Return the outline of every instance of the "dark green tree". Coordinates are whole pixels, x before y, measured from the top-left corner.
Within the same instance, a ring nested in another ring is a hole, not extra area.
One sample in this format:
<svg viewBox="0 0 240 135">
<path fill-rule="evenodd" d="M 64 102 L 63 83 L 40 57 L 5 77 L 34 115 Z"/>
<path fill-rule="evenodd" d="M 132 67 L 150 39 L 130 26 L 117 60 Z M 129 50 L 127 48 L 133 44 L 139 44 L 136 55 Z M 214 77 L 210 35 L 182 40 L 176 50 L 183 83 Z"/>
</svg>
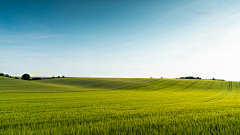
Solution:
<svg viewBox="0 0 240 135">
<path fill-rule="evenodd" d="M 5 77 L 10 77 L 10 75 L 9 74 L 5 74 Z"/>
<path fill-rule="evenodd" d="M 24 74 L 23 74 L 21 79 L 25 80 L 29 80 L 30 79 L 30 75 L 26 73 Z"/>
<path fill-rule="evenodd" d="M 4 73 L 0 73 L 0 76 L 4 76 Z"/>
</svg>

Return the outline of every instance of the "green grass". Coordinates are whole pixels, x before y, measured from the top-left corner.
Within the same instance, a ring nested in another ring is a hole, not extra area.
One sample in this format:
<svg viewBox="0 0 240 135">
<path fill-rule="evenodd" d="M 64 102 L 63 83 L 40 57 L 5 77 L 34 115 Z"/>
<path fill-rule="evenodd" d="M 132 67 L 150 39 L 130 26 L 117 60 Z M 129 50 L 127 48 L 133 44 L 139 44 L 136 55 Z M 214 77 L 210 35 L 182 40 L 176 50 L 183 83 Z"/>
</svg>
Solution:
<svg viewBox="0 0 240 135">
<path fill-rule="evenodd" d="M 239 124 L 240 125 L 240 82 L 201 80 L 160 79 L 151 82 L 142 80 L 137 83 L 132 83 L 138 80 L 130 79 L 111 79 L 73 78 L 60 78 L 66 80 L 48 80 L 28 81 L 0 78 L 0 84 L 8 87 L 8 89 L 1 87 L 0 100 L 0 134 L 95 134 L 164 134 L 240 134 Z M 15 89 L 20 91 L 31 84 L 42 90 L 47 89 L 43 92 L 35 93 L 6 93 L 8 90 Z M 84 88 L 96 89 L 99 86 L 102 90 L 79 92 L 62 92 L 69 87 L 77 91 Z M 59 88 L 61 92 L 49 93 L 53 87 Z M 3 85 L 3 81 L 11 84 L 11 81 L 16 82 L 11 85 Z M 104 86 L 102 82 L 106 82 Z"/>
<path fill-rule="evenodd" d="M 107 90 L 112 90 L 130 86 L 149 82 L 156 81 L 157 79 L 136 78 L 76 78 L 70 77 L 72 78 L 56 78 L 52 79 L 32 80 L 27 81 L 25 80 L 17 79 L 4 77 L 0 77 L 0 84 L 1 88 L 0 89 L 0 93 L 17 93 L 26 92 L 30 93 L 35 92 L 39 93 L 40 92 L 67 92 L 86 91 Z"/>
</svg>

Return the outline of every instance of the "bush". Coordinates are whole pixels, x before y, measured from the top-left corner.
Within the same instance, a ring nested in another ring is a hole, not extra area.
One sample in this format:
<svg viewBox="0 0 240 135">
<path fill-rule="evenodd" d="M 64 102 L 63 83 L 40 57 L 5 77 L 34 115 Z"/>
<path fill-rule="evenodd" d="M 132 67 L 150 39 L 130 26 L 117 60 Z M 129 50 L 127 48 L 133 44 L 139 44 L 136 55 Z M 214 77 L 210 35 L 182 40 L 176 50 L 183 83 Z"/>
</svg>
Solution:
<svg viewBox="0 0 240 135">
<path fill-rule="evenodd" d="M 24 74 L 23 74 L 21 79 L 25 80 L 29 80 L 30 79 L 30 75 L 26 73 Z"/>
<path fill-rule="evenodd" d="M 20 79 L 18 77 L 14 77 L 16 79 Z"/>
</svg>

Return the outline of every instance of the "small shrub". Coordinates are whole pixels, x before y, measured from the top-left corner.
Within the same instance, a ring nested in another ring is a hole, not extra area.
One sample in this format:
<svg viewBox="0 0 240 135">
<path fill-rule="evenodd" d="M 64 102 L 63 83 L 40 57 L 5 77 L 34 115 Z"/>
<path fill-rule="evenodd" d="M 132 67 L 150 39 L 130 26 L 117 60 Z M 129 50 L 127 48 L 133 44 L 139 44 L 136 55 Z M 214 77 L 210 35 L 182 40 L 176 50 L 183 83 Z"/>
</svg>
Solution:
<svg viewBox="0 0 240 135">
<path fill-rule="evenodd" d="M 42 79 L 38 77 L 34 78 L 33 76 L 32 80 L 40 80 Z"/>
<path fill-rule="evenodd" d="M 18 77 L 14 77 L 16 79 L 20 79 Z"/>
</svg>

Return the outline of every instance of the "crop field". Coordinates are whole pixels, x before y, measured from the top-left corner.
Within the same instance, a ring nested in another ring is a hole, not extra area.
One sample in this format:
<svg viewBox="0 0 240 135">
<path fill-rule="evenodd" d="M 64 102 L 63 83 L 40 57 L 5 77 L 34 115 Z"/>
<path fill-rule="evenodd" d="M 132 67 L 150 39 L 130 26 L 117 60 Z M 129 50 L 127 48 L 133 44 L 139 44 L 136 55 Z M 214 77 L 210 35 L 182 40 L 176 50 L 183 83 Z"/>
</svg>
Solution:
<svg viewBox="0 0 240 135">
<path fill-rule="evenodd" d="M 67 92 L 86 91 L 107 90 L 112 90 L 130 86 L 138 84 L 150 82 L 155 80 L 157 79 L 146 79 L 142 78 L 138 79 L 132 78 L 123 79 L 119 78 L 110 78 L 112 79 L 106 78 L 72 78 L 74 77 L 68 78 L 60 78 L 50 79 L 34 80 L 28 81 L 9 78 L 0 77 L 0 84 L 1 88 L 0 89 L 0 93 L 5 93 L 3 92 L 10 93 L 18 93 L 27 92 L 31 93 L 36 92 Z"/>
<path fill-rule="evenodd" d="M 0 135 L 13 134 L 72 134 L 146 134 L 144 135 L 154 134 L 240 134 L 240 83 L 232 81 L 200 80 L 178 79 L 145 79 L 89 78 L 68 78 L 48 79 L 29 81 L 0 77 Z"/>
</svg>

